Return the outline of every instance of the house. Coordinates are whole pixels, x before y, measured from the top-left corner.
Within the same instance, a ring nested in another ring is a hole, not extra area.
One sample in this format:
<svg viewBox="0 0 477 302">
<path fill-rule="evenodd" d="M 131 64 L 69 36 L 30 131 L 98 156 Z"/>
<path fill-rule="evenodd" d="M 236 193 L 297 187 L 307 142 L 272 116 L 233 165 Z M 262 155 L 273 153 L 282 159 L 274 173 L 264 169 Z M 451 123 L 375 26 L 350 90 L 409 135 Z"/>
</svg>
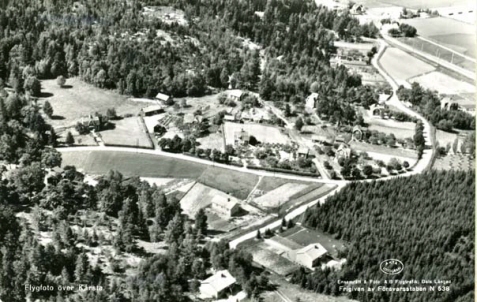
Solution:
<svg viewBox="0 0 477 302">
<path fill-rule="evenodd" d="M 237 101 L 241 101 L 244 95 L 243 91 L 239 89 L 232 89 L 227 91 L 227 98 L 230 100 Z"/>
<path fill-rule="evenodd" d="M 234 133 L 234 139 L 235 145 L 241 145 L 245 146 L 248 145 L 250 138 L 250 137 L 249 133 L 242 129 L 241 130 Z"/>
<path fill-rule="evenodd" d="M 313 243 L 303 248 L 296 250 L 291 250 L 284 254 L 285 257 L 289 259 L 289 260 L 312 270 L 316 267 L 322 262 L 326 261 L 330 257 L 324 257 L 329 253 L 321 244 L 317 243 Z"/>
<path fill-rule="evenodd" d="M 365 7 L 361 4 L 354 4 L 350 10 L 350 13 L 355 15 L 359 14 L 363 14 L 365 11 Z"/>
<path fill-rule="evenodd" d="M 341 143 L 336 152 L 335 151 L 336 156 L 335 158 L 337 159 L 342 158 L 347 159 L 351 157 L 351 149 L 348 144 L 344 143 Z"/>
<path fill-rule="evenodd" d="M 380 105 L 384 105 L 391 97 L 392 96 L 391 94 L 381 93 L 380 93 L 378 97 L 378 102 Z"/>
<path fill-rule="evenodd" d="M 238 202 L 228 197 L 217 195 L 216 194 L 211 201 L 211 207 L 212 209 L 223 217 L 228 218 L 230 218 L 236 215 L 240 212 L 240 206 Z"/>
<path fill-rule="evenodd" d="M 217 298 L 221 297 L 236 283 L 236 279 L 226 270 L 222 270 L 215 273 L 215 274 L 205 280 L 201 281 L 201 284 L 199 288 L 200 293 L 202 298 L 207 299 Z"/>
<path fill-rule="evenodd" d="M 159 114 L 164 113 L 164 107 L 160 105 L 150 105 L 152 106 L 145 107 L 141 109 L 145 117 L 152 116 Z"/>
<path fill-rule="evenodd" d="M 345 137 L 342 135 L 337 135 L 334 140 L 334 143 L 345 143 Z"/>
<path fill-rule="evenodd" d="M 309 154 L 309 149 L 305 147 L 300 147 L 297 151 L 297 155 L 300 159 L 300 157 L 304 158 L 308 158 Z"/>
<path fill-rule="evenodd" d="M 172 97 L 162 93 L 158 93 L 155 98 L 156 99 L 164 104 L 171 104 L 169 103 L 173 100 Z"/>
<path fill-rule="evenodd" d="M 90 114 L 90 115 L 82 117 L 80 121 L 81 124 L 89 129 L 89 130 L 94 131 L 100 131 L 102 127 L 103 123 L 105 123 L 105 119 L 102 116 L 98 115 L 94 115 Z"/>
<path fill-rule="evenodd" d="M 370 106 L 370 114 L 374 116 L 380 116 L 385 113 L 386 107 L 384 105 L 378 104 L 374 104 Z"/>
<path fill-rule="evenodd" d="M 441 101 L 441 109 L 448 110 L 457 110 L 459 109 L 459 105 L 457 101 L 455 101 L 452 97 L 446 96 Z"/>
<path fill-rule="evenodd" d="M 358 126 L 360 125 L 356 125 L 353 127 L 352 134 L 352 138 L 359 141 L 360 140 L 362 140 L 367 133 L 368 131 L 368 129 L 364 127 Z"/>
<path fill-rule="evenodd" d="M 331 145 L 333 143 L 333 139 L 330 137 L 323 135 L 312 135 L 312 139 L 311 137 L 313 143 L 321 143 L 327 145 Z"/>
<path fill-rule="evenodd" d="M 316 108 L 316 103 L 318 99 L 318 94 L 316 93 L 311 93 L 306 99 L 305 109 L 306 108 L 311 110 Z"/>
</svg>

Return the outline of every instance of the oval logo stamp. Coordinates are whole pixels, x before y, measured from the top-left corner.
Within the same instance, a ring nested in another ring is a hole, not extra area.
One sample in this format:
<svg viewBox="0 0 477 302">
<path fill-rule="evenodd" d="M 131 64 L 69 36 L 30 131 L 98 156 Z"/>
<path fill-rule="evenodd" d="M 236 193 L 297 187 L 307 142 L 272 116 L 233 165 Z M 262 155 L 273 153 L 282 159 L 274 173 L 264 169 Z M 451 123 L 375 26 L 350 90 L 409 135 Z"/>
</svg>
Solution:
<svg viewBox="0 0 477 302">
<path fill-rule="evenodd" d="M 390 275 L 394 275 L 398 274 L 402 272 L 404 268 L 404 264 L 399 260 L 395 259 L 389 259 L 382 261 L 380 264 L 380 270 L 384 273 Z"/>
</svg>

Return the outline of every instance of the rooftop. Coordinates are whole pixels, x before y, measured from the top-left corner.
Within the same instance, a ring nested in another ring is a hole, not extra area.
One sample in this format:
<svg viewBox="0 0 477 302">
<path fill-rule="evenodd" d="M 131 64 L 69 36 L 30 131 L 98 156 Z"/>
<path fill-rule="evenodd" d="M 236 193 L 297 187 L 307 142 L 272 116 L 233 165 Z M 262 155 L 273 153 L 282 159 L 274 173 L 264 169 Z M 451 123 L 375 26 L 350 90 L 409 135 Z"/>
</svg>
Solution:
<svg viewBox="0 0 477 302">
<path fill-rule="evenodd" d="M 152 106 L 145 107 L 142 109 L 144 113 L 153 112 L 160 110 L 163 110 L 164 109 L 163 106 L 159 105 L 150 105 Z"/>
<path fill-rule="evenodd" d="M 169 98 L 169 96 L 165 94 L 161 93 L 159 93 L 156 95 L 156 99 L 162 100 L 163 101 L 167 101 Z"/>
<path fill-rule="evenodd" d="M 317 259 L 321 257 L 327 253 L 327 251 L 321 244 L 317 243 L 313 243 L 301 249 L 296 251 L 297 256 L 298 255 L 303 254 L 309 257 L 314 260 L 315 259 Z"/>
<path fill-rule="evenodd" d="M 213 275 L 205 280 L 202 281 L 201 284 L 207 284 L 211 286 L 218 292 L 220 292 L 225 289 L 232 285 L 236 282 L 236 279 L 227 271 L 229 270 L 220 270 L 222 271 L 218 271 Z"/>
<path fill-rule="evenodd" d="M 212 198 L 211 203 L 219 205 L 228 209 L 232 209 L 237 203 L 236 201 L 231 199 L 230 197 L 226 197 L 218 195 L 217 195 Z"/>
<path fill-rule="evenodd" d="M 227 93 L 230 97 L 231 96 L 239 98 L 242 96 L 243 92 L 242 90 L 238 89 L 234 89 L 232 90 L 228 90 Z"/>
</svg>

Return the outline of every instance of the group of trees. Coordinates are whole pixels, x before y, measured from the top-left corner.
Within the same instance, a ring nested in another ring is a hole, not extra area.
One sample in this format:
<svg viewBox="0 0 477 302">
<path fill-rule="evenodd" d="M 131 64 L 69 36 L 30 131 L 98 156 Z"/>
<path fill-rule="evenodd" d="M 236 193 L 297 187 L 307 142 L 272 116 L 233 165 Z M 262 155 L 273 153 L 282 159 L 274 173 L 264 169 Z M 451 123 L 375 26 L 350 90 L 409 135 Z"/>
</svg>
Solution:
<svg viewBox="0 0 477 302">
<path fill-rule="evenodd" d="M 366 301 L 470 301 L 473 296 L 473 282 L 472 278 L 474 263 L 474 219 L 473 215 L 475 195 L 475 176 L 473 172 L 453 172 L 429 172 L 421 175 L 395 179 L 386 182 L 352 183 L 336 194 L 332 196 L 322 205 L 318 205 L 305 213 L 304 224 L 312 228 L 317 228 L 349 243 L 349 247 L 339 256 L 347 259 L 347 263 L 340 271 L 324 270 L 317 270 L 313 273 L 298 272 L 291 280 L 300 284 L 304 287 L 321 293 L 339 295 L 339 284 L 336 280 L 382 279 L 382 273 L 379 269 L 379 263 L 385 259 L 395 258 L 401 260 L 405 266 L 401 274 L 393 277 L 398 280 L 452 280 L 449 292 L 419 292 L 407 293 L 367 292 L 349 292 L 349 298 Z"/>
<path fill-rule="evenodd" d="M 414 108 L 421 112 L 434 126 L 443 130 L 448 131 L 452 130 L 452 128 L 467 130 L 475 130 L 475 118 L 468 113 L 458 110 L 453 110 L 457 108 L 448 108 L 446 109 L 441 107 L 441 101 L 436 93 L 430 90 L 425 90 L 419 83 L 415 82 L 412 85 L 411 89 L 407 89 L 402 86 L 400 86 L 397 92 L 400 100 L 410 102 Z"/>
</svg>

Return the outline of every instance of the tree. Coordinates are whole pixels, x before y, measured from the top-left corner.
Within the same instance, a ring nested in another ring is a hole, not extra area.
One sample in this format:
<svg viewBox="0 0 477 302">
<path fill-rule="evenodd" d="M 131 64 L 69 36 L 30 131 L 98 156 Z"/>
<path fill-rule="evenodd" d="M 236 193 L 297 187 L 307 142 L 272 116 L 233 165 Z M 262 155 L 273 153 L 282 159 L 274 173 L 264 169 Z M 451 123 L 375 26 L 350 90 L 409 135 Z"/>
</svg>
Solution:
<svg viewBox="0 0 477 302">
<path fill-rule="evenodd" d="M 53 116 L 53 109 L 49 101 L 45 101 L 44 105 L 43 106 L 43 110 L 46 115 L 50 118 Z"/>
<path fill-rule="evenodd" d="M 409 168 L 410 165 L 409 164 L 407 161 L 403 161 L 403 162 L 402 166 L 406 169 Z"/>
<path fill-rule="evenodd" d="M 316 81 L 312 83 L 310 87 L 310 91 L 313 93 L 315 93 L 319 92 L 319 90 L 320 86 L 318 82 L 316 82 Z"/>
<path fill-rule="evenodd" d="M 39 97 L 41 93 L 41 84 L 39 80 L 35 77 L 33 76 L 29 76 L 25 82 L 24 87 L 25 91 L 28 91 L 31 95 L 35 97 Z"/>
<path fill-rule="evenodd" d="M 207 227 L 208 229 L 207 217 L 205 211 L 202 209 L 200 209 L 195 216 L 195 228 L 197 233 L 199 233 L 204 236 L 207 235 Z"/>
<path fill-rule="evenodd" d="M 57 81 L 58 87 L 59 85 L 62 89 L 66 83 L 66 80 L 64 76 L 61 75 L 57 77 Z"/>
<path fill-rule="evenodd" d="M 115 108 L 108 108 L 106 114 L 106 116 L 109 118 L 107 119 L 113 120 L 117 118 L 117 114 Z"/>
<path fill-rule="evenodd" d="M 256 237 L 256 239 L 260 239 L 258 240 L 262 239 L 261 233 L 260 230 L 257 230 Z"/>
<path fill-rule="evenodd" d="M 41 155 L 41 163 L 46 167 L 51 168 L 55 167 L 59 167 L 61 166 L 62 158 L 61 153 L 57 151 L 58 150 L 52 148 L 48 148 L 43 151 Z"/>
<path fill-rule="evenodd" d="M 286 117 L 290 117 L 291 115 L 291 109 L 289 104 L 286 104 L 285 107 L 284 112 L 284 116 Z"/>
<path fill-rule="evenodd" d="M 296 121 L 295 124 L 295 128 L 300 131 L 301 131 L 302 127 L 303 129 L 304 124 L 303 120 L 300 116 Z"/>
<path fill-rule="evenodd" d="M 372 175 L 373 171 L 373 170 L 372 166 L 368 165 L 365 165 L 363 168 L 363 173 L 368 177 Z"/>
<path fill-rule="evenodd" d="M 70 134 L 72 133 L 68 131 L 67 134 L 65 141 L 66 144 L 69 145 L 73 145 L 75 142 L 75 140 L 72 134 Z"/>
</svg>

